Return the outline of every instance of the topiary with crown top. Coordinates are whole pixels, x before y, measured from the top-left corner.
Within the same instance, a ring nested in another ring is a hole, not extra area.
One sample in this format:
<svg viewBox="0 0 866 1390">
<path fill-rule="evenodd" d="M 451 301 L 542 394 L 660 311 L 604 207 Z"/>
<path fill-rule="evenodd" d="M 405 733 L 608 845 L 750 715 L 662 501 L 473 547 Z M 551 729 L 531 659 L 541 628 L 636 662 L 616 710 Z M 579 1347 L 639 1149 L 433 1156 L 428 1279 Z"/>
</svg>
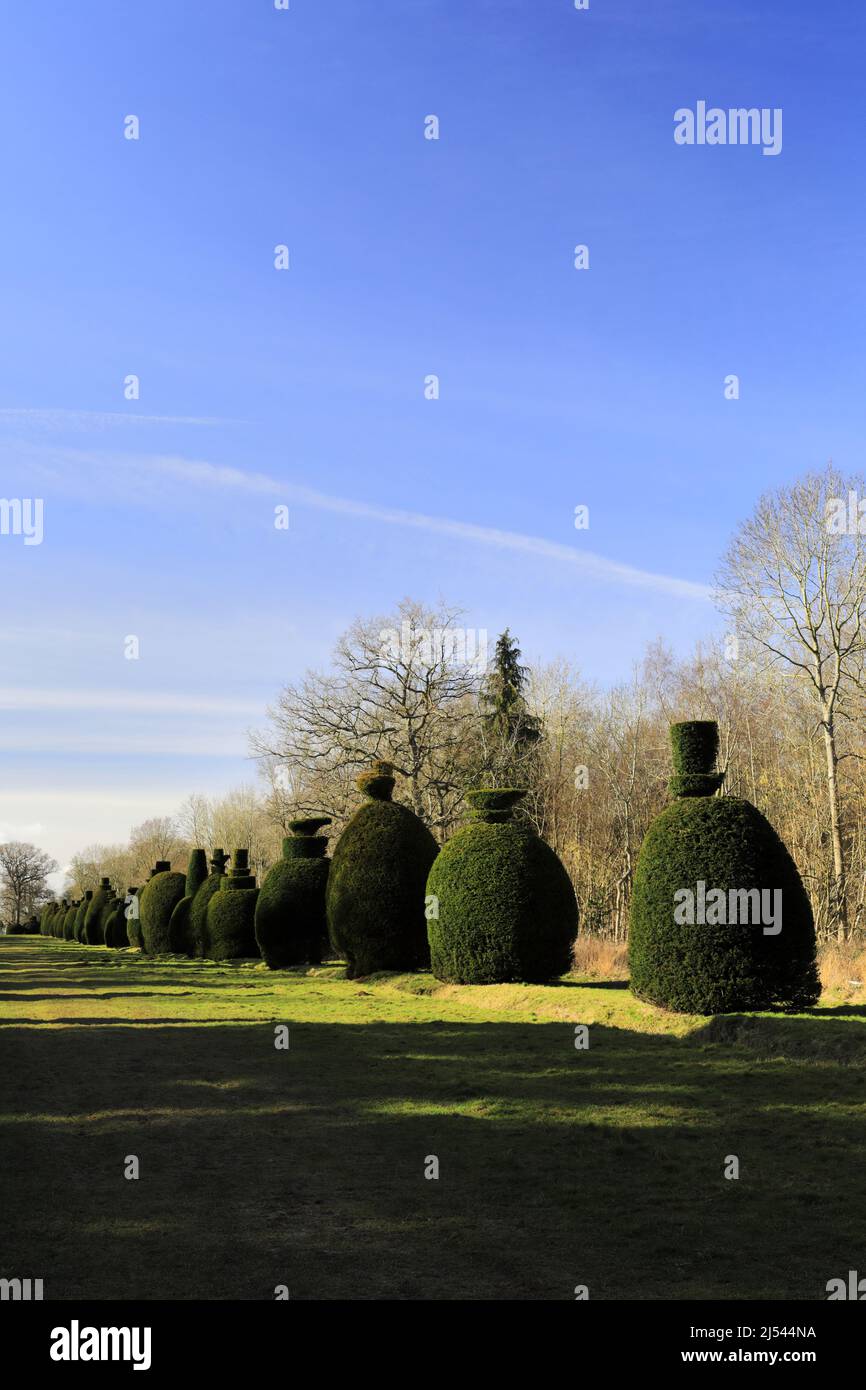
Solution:
<svg viewBox="0 0 866 1390">
<path fill-rule="evenodd" d="M 103 877 L 91 900 L 85 916 L 84 927 L 84 942 L 89 945 L 99 945 L 104 944 L 104 920 L 108 906 L 114 900 L 109 877 Z"/>
<path fill-rule="evenodd" d="M 331 822 L 330 816 L 297 819 L 288 823 L 293 836 L 283 839 L 283 858 L 269 870 L 262 884 L 255 910 L 255 934 L 262 957 L 271 970 L 307 963 L 320 963 L 328 944 L 325 898 L 330 862 L 325 856 L 328 838 L 316 833 Z"/>
<path fill-rule="evenodd" d="M 211 872 L 195 893 L 190 911 L 189 924 L 189 933 L 193 956 L 201 958 L 209 956 L 210 946 L 207 924 L 207 910 L 213 894 L 219 891 L 229 858 L 221 847 L 213 850 L 210 863 Z"/>
<path fill-rule="evenodd" d="M 142 949 L 146 955 L 156 955 L 170 952 L 169 927 L 172 913 L 178 901 L 185 895 L 185 875 L 176 871 L 172 873 L 169 861 L 158 861 L 151 877 L 139 895 L 140 932 L 142 941 Z"/>
<path fill-rule="evenodd" d="M 255 912 L 258 893 L 255 876 L 249 873 L 249 849 L 235 849 L 231 873 L 221 879 L 217 890 L 211 897 L 207 907 L 208 955 L 215 960 L 255 957 L 260 955 L 255 935 Z"/>
<path fill-rule="evenodd" d="M 410 971 L 425 967 L 429 962 L 425 912 L 425 890 L 427 875 L 439 849 L 431 832 L 411 810 L 390 800 L 395 782 L 393 764 L 378 760 L 355 781 L 368 800 L 354 813 L 338 842 L 331 863 L 326 893 L 327 918 L 332 945 L 346 960 L 349 979 L 379 971 Z"/>
<path fill-rule="evenodd" d="M 811 906 L 794 862 L 774 828 L 750 802 L 740 798 L 715 795 L 725 775 L 713 770 L 718 748 L 718 728 L 714 721 L 692 721 L 671 726 L 674 773 L 670 786 L 675 799 L 651 824 L 641 846 L 633 885 L 629 950 L 632 991 L 640 998 L 677 1011 L 704 1014 L 778 1007 L 802 1009 L 815 1003 L 820 992 L 816 963 L 816 942 Z"/>
<path fill-rule="evenodd" d="M 561 976 L 570 969 L 579 910 L 570 877 L 556 854 L 526 822 L 513 820 L 513 809 L 526 794 L 524 789 L 503 788 L 468 791 L 471 820 L 444 845 L 433 865 L 427 883 L 431 967 L 436 977 L 449 982 L 479 984 L 515 981 L 540 982 Z"/>
</svg>

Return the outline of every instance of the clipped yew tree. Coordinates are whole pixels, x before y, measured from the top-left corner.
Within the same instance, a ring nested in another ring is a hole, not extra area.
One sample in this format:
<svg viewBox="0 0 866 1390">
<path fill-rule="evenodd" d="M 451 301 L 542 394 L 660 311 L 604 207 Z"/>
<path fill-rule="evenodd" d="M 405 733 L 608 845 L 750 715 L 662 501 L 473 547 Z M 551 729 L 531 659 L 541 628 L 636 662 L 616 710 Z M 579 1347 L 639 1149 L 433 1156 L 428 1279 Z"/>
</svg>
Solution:
<svg viewBox="0 0 866 1390">
<path fill-rule="evenodd" d="M 41 935 L 46 936 L 51 934 L 50 928 L 51 920 L 56 910 L 57 906 L 56 902 L 53 900 L 45 905 L 40 914 L 39 919 L 39 931 Z"/>
<path fill-rule="evenodd" d="M 323 816 L 293 820 L 288 824 L 293 836 L 283 839 L 282 858 L 269 871 L 262 884 L 255 910 L 255 935 L 262 956 L 270 969 L 279 969 L 307 962 L 315 964 L 321 961 L 328 944 L 325 899 L 330 863 L 325 856 L 328 838 L 316 833 L 331 822 L 331 818 Z"/>
<path fill-rule="evenodd" d="M 127 937 L 130 947 L 144 951 L 141 927 L 141 897 L 143 890 L 143 886 L 135 889 L 130 900 L 126 906 Z M 152 878 L 156 871 L 152 870 L 150 877 Z"/>
<path fill-rule="evenodd" d="M 115 949 L 123 949 L 130 945 L 127 928 L 127 901 L 136 895 L 137 889 L 133 887 L 127 889 L 125 898 L 118 896 L 111 904 L 106 916 L 104 926 L 105 946 Z"/>
<path fill-rule="evenodd" d="M 89 945 L 99 945 L 104 944 L 104 918 L 106 914 L 106 910 L 114 897 L 108 877 L 103 877 L 91 900 L 85 915 L 84 928 L 84 942 Z"/>
<path fill-rule="evenodd" d="M 76 917 L 79 905 L 79 901 L 74 901 L 69 907 L 64 916 L 63 929 L 63 938 L 69 941 L 75 939 L 75 927 Z"/>
<path fill-rule="evenodd" d="M 87 889 L 77 911 L 75 923 L 75 940 L 85 945 L 85 937 L 84 935 L 86 914 L 94 895 L 93 890 Z"/>
<path fill-rule="evenodd" d="M 553 850 L 538 836 L 528 822 L 514 820 L 514 808 L 527 792 L 519 788 L 469 790 L 470 821 L 441 848 L 427 880 L 428 926 L 432 973 L 446 982 L 484 984 L 513 981 L 540 982 L 558 977 L 570 970 L 579 912 L 569 873 Z"/>
<path fill-rule="evenodd" d="M 217 892 L 226 873 L 226 865 L 230 861 L 222 847 L 213 850 L 210 862 L 211 872 L 195 893 L 189 914 L 189 933 L 193 955 L 197 957 L 208 957 L 210 947 L 207 924 L 207 910 L 213 894 Z"/>
<path fill-rule="evenodd" d="M 185 895 L 185 875 L 179 872 L 171 872 L 170 861 L 158 861 L 151 877 L 144 886 L 139 897 L 140 931 L 143 952 L 149 956 L 170 952 L 169 929 L 172 913 L 178 901 Z"/>
<path fill-rule="evenodd" d="M 378 760 L 355 783 L 367 798 L 348 823 L 338 842 L 331 863 L 326 893 L 327 922 L 333 946 L 346 960 L 349 979 L 380 971 L 413 971 L 429 964 L 425 908 L 426 879 L 439 848 L 431 832 L 411 810 L 391 800 L 395 781 L 392 764 Z"/>
<path fill-rule="evenodd" d="M 629 946 L 631 989 L 640 998 L 676 1011 L 706 1014 L 777 1007 L 795 1009 L 812 1006 L 820 995 L 813 914 L 800 875 L 785 845 L 765 817 L 746 799 L 716 795 L 725 774 L 713 771 L 718 748 L 718 728 L 714 721 L 692 721 L 671 726 L 674 775 L 669 786 L 675 800 L 651 823 L 640 850 L 633 886 Z"/>
<path fill-rule="evenodd" d="M 64 898 L 61 902 L 57 911 L 52 919 L 51 927 L 52 935 L 59 939 L 63 939 L 65 918 L 70 906 L 68 899 Z"/>
<path fill-rule="evenodd" d="M 255 914 L 258 891 L 255 876 L 249 872 L 248 849 L 235 849 L 231 873 L 221 878 L 217 891 L 211 896 L 207 909 L 208 955 L 213 960 L 232 959 L 259 956 L 255 933 Z"/>
<path fill-rule="evenodd" d="M 186 874 L 184 895 L 174 908 L 169 925 L 170 951 L 180 954 L 195 955 L 191 928 L 190 917 L 192 905 L 196 893 L 208 876 L 207 856 L 204 849 L 196 848 L 191 853 Z"/>
</svg>

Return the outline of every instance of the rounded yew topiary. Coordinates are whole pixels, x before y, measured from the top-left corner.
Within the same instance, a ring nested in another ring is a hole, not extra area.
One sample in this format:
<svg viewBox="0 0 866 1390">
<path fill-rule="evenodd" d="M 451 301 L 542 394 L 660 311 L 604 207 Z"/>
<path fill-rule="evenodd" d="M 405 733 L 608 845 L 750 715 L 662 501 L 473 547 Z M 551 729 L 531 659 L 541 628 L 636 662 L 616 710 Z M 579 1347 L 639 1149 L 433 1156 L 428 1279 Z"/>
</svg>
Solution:
<svg viewBox="0 0 866 1390">
<path fill-rule="evenodd" d="M 169 861 L 158 861 L 152 876 L 142 890 L 139 897 L 140 931 L 143 952 L 150 956 L 169 952 L 171 948 L 169 929 L 172 913 L 178 901 L 184 896 L 185 876 L 178 872 L 171 872 Z"/>
<path fill-rule="evenodd" d="M 86 944 L 84 935 L 86 914 L 94 895 L 93 890 L 87 889 L 77 911 L 75 922 L 75 939 L 82 944 Z"/>
<path fill-rule="evenodd" d="M 41 935 L 46 936 L 50 935 L 50 923 L 57 906 L 56 902 L 52 900 L 45 905 L 40 914 L 39 919 L 39 930 Z"/>
<path fill-rule="evenodd" d="M 51 934 L 58 939 L 63 939 L 65 918 L 70 906 L 69 899 L 63 898 L 60 903 L 58 909 L 52 918 L 51 927 Z"/>
<path fill-rule="evenodd" d="M 196 848 L 191 853 L 187 868 L 185 884 L 185 893 L 175 907 L 169 924 L 169 938 L 171 951 L 178 954 L 194 955 L 190 918 L 192 903 L 196 893 L 207 877 L 207 862 L 205 849 Z"/>
<path fill-rule="evenodd" d="M 219 889 L 225 874 L 228 857 L 222 848 L 215 848 L 212 854 L 210 863 L 211 872 L 196 892 L 190 909 L 189 924 L 189 934 L 193 955 L 201 958 L 209 956 L 209 940 L 207 926 L 207 912 L 210 899 Z"/>
<path fill-rule="evenodd" d="M 235 849 L 231 873 L 221 879 L 218 889 L 211 897 L 207 907 L 208 956 L 214 960 L 232 959 L 258 956 L 259 952 L 255 934 L 255 912 L 258 893 L 255 876 L 249 873 L 248 849 Z"/>
<path fill-rule="evenodd" d="M 571 879 L 559 858 L 527 823 L 513 820 L 513 808 L 526 792 L 518 789 L 483 789 L 466 793 L 473 813 L 470 822 L 444 845 L 433 865 L 427 882 L 428 926 L 432 971 L 438 978 L 450 982 L 480 984 L 515 981 L 540 982 L 558 977 L 570 970 L 579 912 Z"/>
<path fill-rule="evenodd" d="M 339 840 L 331 862 L 326 893 L 327 920 L 333 947 L 346 959 L 349 979 L 379 971 L 407 971 L 422 968 L 429 963 L 425 908 L 426 879 L 439 848 L 431 832 L 411 810 L 391 800 L 394 782 L 392 764 L 377 762 L 356 780 L 359 788 L 368 798 L 352 817 Z"/>
<path fill-rule="evenodd" d="M 269 870 L 264 880 L 257 900 L 255 916 L 255 934 L 262 957 L 270 969 L 279 969 L 307 962 L 316 964 L 321 961 L 328 944 L 325 898 L 330 862 L 325 856 L 328 839 L 317 834 L 318 830 L 331 823 L 331 818 L 324 816 L 294 820 L 288 825 L 293 834 L 283 840 L 283 858 Z"/>
<path fill-rule="evenodd" d="M 103 877 L 91 900 L 85 916 L 84 927 L 84 942 L 89 945 L 97 945 L 104 944 L 104 919 L 106 911 L 114 896 L 111 887 L 109 878 Z"/>
<path fill-rule="evenodd" d="M 819 995 L 814 924 L 810 903 L 793 860 L 773 827 L 753 805 L 742 798 L 713 796 L 706 787 L 720 785 L 723 775 L 712 771 L 717 745 L 701 723 L 695 735 L 689 725 L 675 725 L 672 731 L 676 773 L 671 785 L 677 798 L 651 824 L 641 847 L 633 883 L 629 953 L 632 991 L 641 998 L 677 1011 L 704 1014 L 777 1007 L 802 1009 L 815 1003 Z"/>
</svg>

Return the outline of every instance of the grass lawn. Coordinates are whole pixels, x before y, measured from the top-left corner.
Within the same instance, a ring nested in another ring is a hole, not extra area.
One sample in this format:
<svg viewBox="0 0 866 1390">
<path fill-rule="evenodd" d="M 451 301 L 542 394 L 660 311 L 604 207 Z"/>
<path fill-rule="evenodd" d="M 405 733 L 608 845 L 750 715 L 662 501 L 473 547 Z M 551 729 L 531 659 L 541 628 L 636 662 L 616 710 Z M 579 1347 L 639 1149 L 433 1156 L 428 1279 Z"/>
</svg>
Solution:
<svg viewBox="0 0 866 1390">
<path fill-rule="evenodd" d="M 552 986 L 444 987 L 425 974 L 346 981 L 340 966 L 274 974 L 258 962 L 236 965 L 143 956 L 39 938 L 0 937 L 2 1277 L 44 1278 L 46 1299 L 270 1299 L 283 1283 L 293 1299 L 570 1299 L 583 1283 L 593 1299 L 826 1299 L 826 1280 L 866 1266 L 866 1007 L 828 1000 L 805 1015 L 675 1016 L 634 1001 L 624 983 L 566 979 Z M 290 1050 L 275 1050 L 274 1025 L 290 1025 Z M 589 1024 L 589 1050 L 574 1049 L 574 1024 Z M 140 1180 L 124 1179 L 124 1160 L 133 1153 L 140 1161 Z M 724 1180 L 725 1157 L 739 1156 L 740 1180 Z M 439 1180 L 423 1176 L 428 1155 L 439 1158 Z"/>
</svg>

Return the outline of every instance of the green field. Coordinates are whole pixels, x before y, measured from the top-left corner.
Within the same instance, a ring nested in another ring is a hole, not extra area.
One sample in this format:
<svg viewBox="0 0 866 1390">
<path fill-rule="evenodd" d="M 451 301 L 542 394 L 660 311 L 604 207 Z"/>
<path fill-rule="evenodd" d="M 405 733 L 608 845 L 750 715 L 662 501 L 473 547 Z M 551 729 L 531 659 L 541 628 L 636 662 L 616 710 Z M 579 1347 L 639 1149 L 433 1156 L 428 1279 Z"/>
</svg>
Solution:
<svg viewBox="0 0 866 1390">
<path fill-rule="evenodd" d="M 581 1283 L 594 1299 L 824 1299 L 826 1280 L 863 1267 L 866 1220 L 866 1007 L 827 1000 L 806 1016 L 677 1017 L 635 1002 L 623 981 L 564 980 L 552 986 L 443 986 L 427 975 L 384 976 L 349 982 L 337 964 L 303 972 L 269 972 L 260 962 L 230 965 L 88 948 L 43 938 L 0 937 L 3 1277 L 44 1278 L 46 1299 L 270 1299 L 282 1284 L 294 1299 L 571 1299 Z M 574 1024 L 589 1024 L 589 1050 L 574 1049 Z M 275 1050 L 274 1024 L 290 1025 L 290 1048 Z M 740 1180 L 722 1177 L 730 1153 L 740 1157 Z M 141 1162 L 137 1182 L 122 1176 L 127 1154 Z M 428 1155 L 439 1159 L 439 1180 L 423 1176 Z"/>
</svg>

